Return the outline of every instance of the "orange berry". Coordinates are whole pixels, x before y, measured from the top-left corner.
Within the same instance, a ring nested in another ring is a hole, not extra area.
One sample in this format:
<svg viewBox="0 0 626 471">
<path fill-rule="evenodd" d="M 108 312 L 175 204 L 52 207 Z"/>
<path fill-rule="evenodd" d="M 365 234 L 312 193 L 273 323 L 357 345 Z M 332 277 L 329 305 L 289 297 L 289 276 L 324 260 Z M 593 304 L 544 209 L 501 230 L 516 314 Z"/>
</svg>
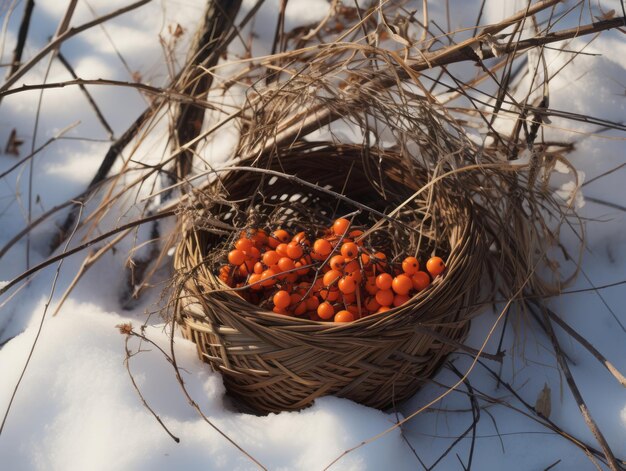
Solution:
<svg viewBox="0 0 626 471">
<path fill-rule="evenodd" d="M 341 255 L 343 255 L 347 260 L 351 260 L 357 257 L 358 255 L 358 247 L 355 243 L 351 242 L 345 242 L 341 247 Z"/>
<path fill-rule="evenodd" d="M 289 306 L 291 302 L 291 298 L 289 293 L 287 291 L 283 290 L 279 290 L 274 294 L 273 298 L 273 302 L 275 306 L 281 308 L 285 308 Z"/>
<path fill-rule="evenodd" d="M 379 313 L 388 311 L 392 308 L 388 306 L 381 306 L 378 310 L 377 312 Z"/>
<path fill-rule="evenodd" d="M 244 253 L 248 256 L 247 257 L 255 261 L 255 262 L 261 259 L 261 253 L 259 249 L 253 246 L 248 250 Z"/>
<path fill-rule="evenodd" d="M 235 249 L 228 253 L 228 260 L 230 264 L 236 265 L 240 265 L 244 263 L 245 259 L 245 255 L 243 251 Z"/>
<path fill-rule="evenodd" d="M 370 255 L 366 253 L 361 253 L 360 258 L 361 262 L 363 266 L 367 266 L 370 263 L 371 259 Z"/>
<path fill-rule="evenodd" d="M 355 292 L 356 288 L 356 283 L 352 277 L 348 276 L 345 276 L 340 279 L 338 283 L 338 287 L 341 292 L 345 294 L 350 294 Z"/>
<path fill-rule="evenodd" d="M 303 254 L 303 249 L 298 243 L 292 242 L 290 243 L 289 243 L 286 250 L 289 257 L 294 260 L 301 258 Z"/>
<path fill-rule="evenodd" d="M 292 242 L 298 243 L 299 244 L 303 244 L 307 245 L 308 241 L 308 238 L 305 232 L 299 232 L 292 238 Z"/>
<path fill-rule="evenodd" d="M 379 303 L 376 301 L 375 297 L 371 297 L 366 300 L 365 304 L 365 308 L 371 312 L 375 312 L 381 307 Z"/>
<path fill-rule="evenodd" d="M 260 282 L 262 278 L 261 274 L 254 273 L 253 275 L 252 273 L 248 279 L 248 284 L 251 285 L 251 289 L 254 290 L 261 290 L 262 288 L 261 284 L 257 282 Z"/>
<path fill-rule="evenodd" d="M 374 254 L 374 258 L 375 258 L 377 262 L 385 262 L 387 259 L 386 255 L 382 252 L 377 252 Z"/>
<path fill-rule="evenodd" d="M 425 271 L 419 271 L 413 275 L 411 279 L 412 279 L 413 288 L 418 291 L 422 290 L 429 286 L 430 282 L 430 276 Z"/>
<path fill-rule="evenodd" d="M 319 299 L 315 296 L 310 296 L 305 300 L 306 310 L 311 311 L 316 311 L 320 303 Z"/>
<path fill-rule="evenodd" d="M 412 275 L 416 273 L 419 271 L 419 263 L 416 257 L 406 257 L 402 263 L 402 268 L 404 272 L 408 275 Z"/>
<path fill-rule="evenodd" d="M 330 319 L 334 316 L 335 312 L 333 306 L 328 302 L 323 302 L 318 306 L 317 311 L 317 313 L 320 318 L 326 320 Z"/>
<path fill-rule="evenodd" d="M 238 274 L 242 277 L 247 277 L 250 273 L 245 263 L 238 267 Z"/>
<path fill-rule="evenodd" d="M 353 239 L 353 240 L 359 237 L 363 234 L 363 231 L 361 230 L 353 230 L 348 233 L 349 237 Z"/>
<path fill-rule="evenodd" d="M 390 306 L 393 302 L 394 298 L 394 294 L 392 290 L 388 289 L 384 289 L 386 290 L 380 290 L 376 293 L 375 298 L 378 303 L 382 306 Z"/>
<path fill-rule="evenodd" d="M 329 262 L 330 266 L 333 270 L 342 271 L 344 271 L 343 270 L 345 266 L 345 260 L 343 256 L 341 255 L 336 255 L 332 257 L 331 258 Z"/>
<path fill-rule="evenodd" d="M 289 234 L 286 230 L 281 229 L 277 229 L 279 230 L 276 230 L 272 233 L 271 238 L 273 238 L 279 241 L 279 243 L 288 243 L 291 238 Z"/>
<path fill-rule="evenodd" d="M 250 238 L 250 239 L 254 244 L 255 247 L 259 249 L 266 245 L 268 241 L 267 236 L 264 231 L 260 230 L 254 232 Z"/>
<path fill-rule="evenodd" d="M 404 295 L 396 294 L 393 301 L 393 306 L 396 307 L 400 306 L 404 304 L 411 299 L 408 295 Z"/>
<path fill-rule="evenodd" d="M 280 308 L 276 306 L 271 310 L 275 313 L 278 314 L 286 315 L 288 314 L 285 308 Z"/>
<path fill-rule="evenodd" d="M 287 272 L 295 268 L 295 264 L 291 258 L 287 257 L 281 257 L 278 262 L 277 264 L 279 272 Z"/>
<path fill-rule="evenodd" d="M 346 322 L 350 322 L 354 321 L 354 314 L 351 312 L 347 310 L 342 310 L 336 313 L 333 321 L 336 322 L 341 323 Z"/>
<path fill-rule="evenodd" d="M 329 241 L 322 239 L 318 239 L 314 242 L 313 249 L 314 253 L 324 257 L 328 256 L 332 251 L 332 247 Z"/>
<path fill-rule="evenodd" d="M 332 228 L 334 233 L 339 236 L 344 235 L 348 230 L 350 226 L 350 221 L 344 218 L 340 218 L 336 220 L 335 221 Z"/>
<path fill-rule="evenodd" d="M 413 286 L 411 278 L 404 274 L 400 274 L 393 279 L 392 284 L 392 288 L 394 292 L 400 295 L 407 295 Z"/>
<path fill-rule="evenodd" d="M 323 280 L 324 286 L 329 286 L 336 282 L 342 276 L 341 272 L 340 272 L 336 270 L 330 270 L 324 275 Z"/>
<path fill-rule="evenodd" d="M 323 283 L 323 279 L 321 278 L 317 278 L 313 283 L 313 288 L 312 288 L 314 292 L 318 291 L 323 288 L 324 284 Z"/>
<path fill-rule="evenodd" d="M 379 288 L 376 285 L 376 278 L 372 276 L 367 278 L 365 286 L 365 291 L 366 289 L 367 293 L 371 295 L 375 295 Z"/>
<path fill-rule="evenodd" d="M 261 275 L 261 285 L 266 287 L 274 285 L 277 281 L 275 277 L 276 273 L 275 271 L 271 269 L 266 269 Z"/>
<path fill-rule="evenodd" d="M 244 252 L 248 251 L 249 249 L 253 247 L 253 243 L 250 239 L 241 237 L 235 244 L 235 248 Z"/>
<path fill-rule="evenodd" d="M 319 291 L 319 295 L 322 300 L 333 302 L 339 299 L 339 290 L 337 289 L 328 289 L 324 288 Z"/>
<path fill-rule="evenodd" d="M 306 310 L 306 305 L 301 294 L 297 293 L 293 293 L 290 298 L 293 309 L 295 315 L 299 315 L 303 314 Z"/>
<path fill-rule="evenodd" d="M 389 290 L 392 286 L 393 279 L 392 276 L 387 273 L 381 273 L 376 279 L 376 286 L 381 290 Z"/>
<path fill-rule="evenodd" d="M 354 279 L 356 283 L 360 283 L 362 280 L 361 269 L 359 263 L 355 260 L 347 263 L 344 269 L 344 273 L 350 276 Z"/>
<path fill-rule="evenodd" d="M 273 250 L 269 250 L 264 253 L 262 258 L 263 262 L 266 266 L 272 266 L 277 264 L 281 257 L 280 256 L 277 252 Z"/>
<path fill-rule="evenodd" d="M 286 275 L 285 280 L 288 282 L 293 283 L 297 281 L 299 277 L 298 276 L 296 273 L 291 273 Z"/>
<path fill-rule="evenodd" d="M 354 303 L 356 300 L 356 291 L 352 293 L 342 293 L 342 301 L 346 304 Z"/>
<path fill-rule="evenodd" d="M 275 249 L 278 254 L 282 257 L 288 257 L 288 253 L 287 251 L 288 245 L 284 243 L 280 243 Z"/>
<path fill-rule="evenodd" d="M 253 267 L 253 272 L 256 274 L 261 274 L 264 270 L 264 265 L 260 262 L 256 262 Z"/>
<path fill-rule="evenodd" d="M 303 268 L 296 271 L 296 274 L 301 276 L 305 275 L 309 272 L 309 268 L 307 267 L 308 268 Z M 295 262 L 294 266 L 295 268 L 299 268 L 305 266 L 306 264 L 307 263 L 302 263 L 303 258 L 301 261 Z"/>
<path fill-rule="evenodd" d="M 444 261 L 439 257 L 432 257 L 426 262 L 426 267 L 429 273 L 434 277 L 438 276 L 444 271 L 446 267 Z"/>
</svg>

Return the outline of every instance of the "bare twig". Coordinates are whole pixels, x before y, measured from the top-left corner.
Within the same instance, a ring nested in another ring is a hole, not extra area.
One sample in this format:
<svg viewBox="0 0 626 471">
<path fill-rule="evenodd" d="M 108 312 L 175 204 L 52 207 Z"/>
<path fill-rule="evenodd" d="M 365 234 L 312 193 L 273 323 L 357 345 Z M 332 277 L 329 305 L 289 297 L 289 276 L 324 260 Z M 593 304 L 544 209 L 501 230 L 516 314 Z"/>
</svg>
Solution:
<svg viewBox="0 0 626 471">
<path fill-rule="evenodd" d="M 85 96 L 89 103 L 93 109 L 98 119 L 109 135 L 110 140 L 114 138 L 114 132 L 99 108 L 94 99 L 87 89 L 83 84 L 77 84 Z M 60 51 L 57 53 L 57 57 L 67 70 L 73 78 L 76 80 L 80 79 L 69 62 Z"/>
<path fill-rule="evenodd" d="M 17 40 L 12 59 L 8 75 L 9 76 L 13 75 L 20 66 L 22 56 L 28 33 L 31 21 L 32 14 L 35 4 L 34 0 L 28 0 L 25 4 L 24 12 L 18 32 Z"/>
<path fill-rule="evenodd" d="M 125 7 L 119 9 L 76 27 L 73 27 L 60 34 L 51 41 L 32 58 L 18 69 L 10 76 L 6 80 L 4 84 L 0 87 L 0 93 L 6 91 L 11 87 L 40 61 L 44 57 L 49 53 L 58 48 L 64 41 L 85 31 L 95 26 L 103 23 L 111 19 L 136 9 L 152 1 L 150 0 L 140 0 Z"/>
</svg>

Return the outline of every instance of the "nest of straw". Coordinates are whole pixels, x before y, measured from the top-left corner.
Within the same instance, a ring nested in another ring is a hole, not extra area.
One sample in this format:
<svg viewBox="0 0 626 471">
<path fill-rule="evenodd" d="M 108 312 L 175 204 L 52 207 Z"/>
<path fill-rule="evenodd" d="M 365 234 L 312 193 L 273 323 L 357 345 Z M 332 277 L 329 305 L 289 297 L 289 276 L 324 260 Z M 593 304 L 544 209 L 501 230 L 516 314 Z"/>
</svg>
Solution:
<svg viewBox="0 0 626 471">
<path fill-rule="evenodd" d="M 455 189 L 457 182 L 449 180 L 432 192 L 422 191 L 428 181 L 428 172 L 399 153 L 362 147 L 307 144 L 278 156 L 257 161 L 245 161 L 212 184 L 215 194 L 228 194 L 228 202 L 221 201 L 207 191 L 198 197 L 209 216 L 238 228 L 231 234 L 220 234 L 201 228 L 203 216 L 196 213 L 187 216 L 183 240 L 176 251 L 175 264 L 183 278 L 182 291 L 177 303 L 177 314 L 185 336 L 196 343 L 201 358 L 222 374 L 229 393 L 248 408 L 260 413 L 301 409 L 325 394 L 345 397 L 369 406 L 385 408 L 412 395 L 431 376 L 448 354 L 463 340 L 471 313 L 469 306 L 477 301 L 488 239 L 475 216 L 472 199 Z M 278 315 L 246 302 L 218 278 L 216 270 L 232 237 L 261 221 L 298 231 L 328 224 L 335 216 L 356 211 L 356 221 L 368 227 L 378 223 L 379 244 L 385 242 L 390 252 L 400 257 L 412 252 L 446 254 L 448 268 L 444 277 L 400 307 L 341 325 Z M 396 210 L 394 216 L 380 218 Z"/>
</svg>

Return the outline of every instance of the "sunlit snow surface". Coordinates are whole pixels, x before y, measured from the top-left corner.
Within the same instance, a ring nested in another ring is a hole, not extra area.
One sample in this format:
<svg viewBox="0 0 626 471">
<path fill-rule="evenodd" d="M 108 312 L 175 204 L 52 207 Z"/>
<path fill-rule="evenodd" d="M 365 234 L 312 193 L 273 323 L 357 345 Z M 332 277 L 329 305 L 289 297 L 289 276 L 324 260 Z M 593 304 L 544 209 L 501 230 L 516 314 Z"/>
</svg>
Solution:
<svg viewBox="0 0 626 471">
<path fill-rule="evenodd" d="M 142 404 L 130 381 L 124 362 L 124 338 L 114 326 L 123 322 L 144 323 L 146 310 L 155 310 L 162 285 L 158 285 L 130 312 L 118 304 L 129 240 L 89 270 L 57 317 L 48 317 L 0 438 L 0 464 L 6 470 L 70 470 L 249 469 L 255 465 L 212 429 L 186 402 L 169 363 L 153 346 L 130 361 L 130 368 L 146 400 L 180 442 L 175 444 Z M 225 398 L 221 378 L 197 360 L 194 345 L 176 337 L 176 353 L 186 387 L 208 418 L 268 469 L 322 469 L 345 450 L 380 433 L 439 395 L 444 390 L 430 384 L 399 408 L 399 416 L 360 406 L 347 400 L 327 396 L 302 412 L 257 417 L 234 412 Z M 626 273 L 626 222 L 623 211 L 596 202 L 602 200 L 624 206 L 626 168 L 599 179 L 594 178 L 626 162 L 624 135 L 612 130 L 597 134 L 597 127 L 554 117 L 547 133 L 551 140 L 574 140 L 577 148 L 570 158 L 586 182 L 580 214 L 587 218 L 582 273 L 568 291 L 622 281 Z M 139 73 L 144 82 L 159 86 L 169 81 L 159 35 L 170 41 L 168 26 L 179 23 L 187 30 L 174 50 L 178 62 L 184 59 L 190 37 L 203 8 L 203 1 L 161 0 L 105 24 L 107 34 L 97 27 L 68 41 L 61 50 L 82 78 L 132 80 L 131 73 Z M 108 147 L 107 134 L 76 87 L 44 92 L 35 148 L 71 125 L 65 136 L 92 140 L 58 140 L 35 158 L 33 217 L 77 194 L 88 184 Z M 498 404 L 480 410 L 472 466 L 478 470 L 524 470 L 545 468 L 560 460 L 554 469 L 595 469 L 584 453 L 559 436 L 520 413 Z M 423 469 L 417 456 L 429 467 L 473 422 L 464 385 L 430 409 L 399 428 L 340 459 L 334 469 Z M 625 120 L 626 45 L 620 32 L 602 34 L 583 50 L 592 55 L 578 56 L 550 83 L 550 107 L 619 122 Z M 500 375 L 532 406 L 545 383 L 552 390 L 552 420 L 566 432 L 599 448 L 581 417 L 563 377 L 559 375 L 549 340 L 528 317 L 513 317 L 504 337 L 505 359 Z M 0 309 L 0 343 L 7 341 L 0 351 L 0 414 L 4 414 L 37 332 L 57 265 L 42 272 Z M 626 341 L 624 303 L 626 288 L 622 286 L 564 295 L 549 304 L 620 369 L 626 372 Z M 626 395 L 624 389 L 589 353 L 557 331 L 584 399 L 616 455 L 626 459 Z M 0 245 L 6 244 L 27 222 L 28 170 L 26 166 L 0 181 Z M 20 155 L 30 154 L 39 90 L 4 97 L 0 107 L 0 143 L 3 149 L 12 128 L 25 140 Z M 130 88 L 96 86 L 88 87 L 117 136 L 122 133 L 147 105 L 147 99 Z M 53 35 L 67 2 L 38 0 L 24 56 L 31 57 Z M 289 0 L 286 28 L 317 21 L 326 14 L 329 3 L 323 0 Z M 279 0 L 267 0 L 254 25 L 258 35 L 252 47 L 255 55 L 268 53 Z M 522 409 L 521 404 L 480 365 L 468 377 L 476 390 Z M 21 241 L 0 260 L 0 280 L 9 281 L 26 269 L 25 240 Z M 146 162 L 159 160 L 167 151 L 167 122 L 160 122 L 140 150 Z M 451 0 L 451 29 L 473 26 L 481 1 Z M 224 161 L 237 139 L 234 129 L 225 129 L 201 150 L 216 162 Z M 487 0 L 482 24 L 499 20 L 523 7 L 527 2 Z M 33 231 L 30 265 L 42 261 L 53 230 L 52 221 Z M 439 469 L 462 469 L 459 459 L 467 464 L 472 434 L 461 440 L 439 464 Z M 6 63 L 11 56 L 23 6 L 20 2 L 6 24 L 1 62 Z M 499 312 L 486 311 L 473 324 L 467 343 L 479 348 Z M 82 254 L 66 260 L 61 270 L 54 301 L 65 291 L 81 264 Z M 145 334 L 167 351 L 170 341 L 155 315 Z M 91 0 L 89 4 L 98 15 L 126 5 L 126 1 Z M 47 66 L 46 59 L 18 83 L 41 83 Z M 77 25 L 94 18 L 86 2 L 79 2 L 72 24 Z M 546 50 L 550 70 L 557 70 L 572 57 Z M 54 61 L 47 82 L 70 80 L 66 70 Z M 429 2 L 431 18 L 445 24 L 444 2 Z M 441 371 L 434 380 L 447 386 L 459 380 L 451 371 Z M 469 356 L 454 354 L 454 365 L 463 373 L 471 365 Z M 126 201 L 126 212 L 114 223 L 136 216 L 133 201 Z M 496 352 L 501 329 L 499 325 L 485 351 Z M 15 163 L 15 157 L 0 155 L 0 173 Z M 569 15 L 559 28 L 576 26 L 578 15 Z M 587 43 L 584 37 L 567 45 L 577 51 Z M 563 241 L 574 248 L 576 237 L 565 231 Z M 604 2 L 605 10 L 620 11 L 618 2 Z M 0 8 L 3 23 L 10 7 L 6 1 Z M 489 367 L 499 372 L 499 364 L 487 361 Z M 123 56 L 129 69 L 122 64 L 116 52 Z M 245 0 L 245 10 L 256 2 Z"/>
</svg>

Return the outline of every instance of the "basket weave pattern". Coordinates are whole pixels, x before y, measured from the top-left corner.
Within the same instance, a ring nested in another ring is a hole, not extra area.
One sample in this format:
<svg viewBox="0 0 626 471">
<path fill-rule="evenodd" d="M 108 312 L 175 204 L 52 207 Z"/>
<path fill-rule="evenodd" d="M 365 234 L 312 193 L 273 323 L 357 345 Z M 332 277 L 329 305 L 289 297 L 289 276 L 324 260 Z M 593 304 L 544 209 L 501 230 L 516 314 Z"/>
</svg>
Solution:
<svg viewBox="0 0 626 471">
<path fill-rule="evenodd" d="M 432 230 L 424 236 L 422 244 L 448 252 L 446 273 L 405 305 L 346 324 L 323 323 L 274 314 L 250 303 L 228 290 L 215 274 L 216 267 L 207 261 L 207 255 L 224 242 L 224 238 L 194 227 L 186 227 L 175 256 L 175 266 L 184 278 L 182 292 L 176 306 L 178 319 L 185 337 L 196 343 L 200 357 L 222 374 L 228 392 L 247 409 L 261 413 L 302 409 L 324 394 L 344 397 L 372 407 L 385 408 L 414 394 L 432 375 L 467 332 L 471 312 L 466 307 L 476 302 L 485 250 L 484 238 L 471 213 L 471 200 L 458 195 L 452 182 L 449 189 L 441 185 L 431 200 L 431 210 L 439 228 L 434 239 Z M 383 211 L 395 207 L 426 183 L 426 172 L 408 167 L 399 155 L 391 154 L 377 157 L 381 174 L 371 178 L 371 161 L 364 157 L 362 149 L 354 148 L 314 150 L 302 155 L 291 155 L 256 164 L 263 168 L 272 168 L 344 194 L 357 201 Z M 338 204 L 327 195 L 316 195 L 291 182 L 263 183 L 259 192 L 259 174 L 231 172 L 219 181 L 231 201 L 239 201 L 255 193 L 262 195 L 254 211 L 275 213 L 278 207 L 286 227 L 304 219 L 304 209 L 299 210 L 297 202 L 329 217 Z M 208 209 L 210 216 L 231 223 L 236 219 L 230 205 L 217 205 Z M 417 214 L 426 201 L 420 197 L 407 206 L 406 215 Z M 400 215 L 400 219 L 414 227 L 419 219 Z"/>
</svg>

